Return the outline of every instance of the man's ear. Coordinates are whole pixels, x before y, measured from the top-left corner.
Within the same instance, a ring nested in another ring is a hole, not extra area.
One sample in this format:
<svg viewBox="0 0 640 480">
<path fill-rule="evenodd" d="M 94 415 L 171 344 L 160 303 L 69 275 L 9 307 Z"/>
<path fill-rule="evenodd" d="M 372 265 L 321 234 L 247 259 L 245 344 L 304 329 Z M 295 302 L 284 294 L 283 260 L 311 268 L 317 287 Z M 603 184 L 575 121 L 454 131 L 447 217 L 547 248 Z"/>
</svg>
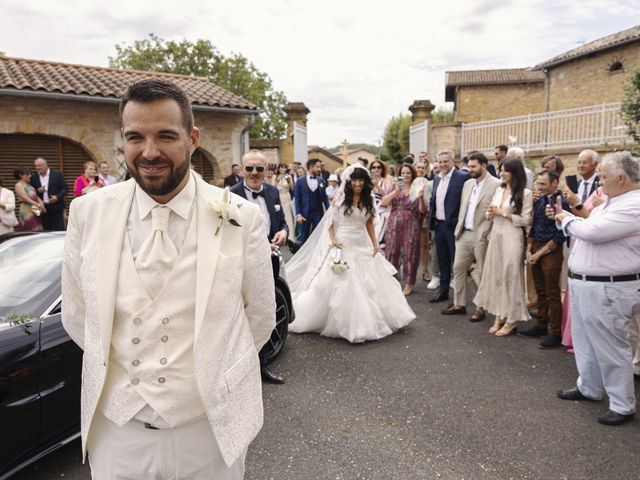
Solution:
<svg viewBox="0 0 640 480">
<path fill-rule="evenodd" d="M 198 128 L 194 126 L 191 133 L 190 138 L 190 153 L 193 154 L 193 153 L 198 146 L 199 144 L 200 132 Z"/>
</svg>

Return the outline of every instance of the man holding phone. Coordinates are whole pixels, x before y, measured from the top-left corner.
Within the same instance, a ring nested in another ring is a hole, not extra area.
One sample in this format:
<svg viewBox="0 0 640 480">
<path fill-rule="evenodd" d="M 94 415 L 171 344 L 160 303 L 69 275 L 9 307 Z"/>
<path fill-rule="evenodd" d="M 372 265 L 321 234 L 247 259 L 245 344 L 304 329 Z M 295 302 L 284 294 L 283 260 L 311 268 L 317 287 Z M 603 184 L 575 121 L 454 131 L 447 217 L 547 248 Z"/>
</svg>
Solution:
<svg viewBox="0 0 640 480">
<path fill-rule="evenodd" d="M 64 197 L 67 192 L 67 186 L 63 176 L 60 172 L 49 168 L 47 161 L 43 157 L 38 157 L 34 162 L 36 172 L 31 175 L 30 182 L 32 186 L 36 189 L 38 195 L 43 201 L 47 210 L 41 214 L 41 218 L 44 230 L 55 231 L 60 231 L 65 230 L 64 219 L 64 210 L 65 206 Z"/>
<path fill-rule="evenodd" d="M 527 243 L 526 260 L 531 267 L 538 301 L 537 306 L 537 324 L 527 329 L 519 329 L 520 335 L 531 336 L 537 336 L 548 335 L 539 345 L 540 349 L 549 349 L 559 347 L 562 341 L 561 330 L 562 308 L 560 278 L 563 262 L 563 244 L 565 240 L 564 233 L 556 228 L 555 220 L 548 218 L 545 211 L 547 205 L 555 205 L 557 197 L 561 198 L 563 208 L 569 209 L 569 205 L 558 189 L 559 175 L 554 171 L 543 171 L 538 174 L 536 184 L 540 197 L 534 202 L 534 216 Z"/>
</svg>

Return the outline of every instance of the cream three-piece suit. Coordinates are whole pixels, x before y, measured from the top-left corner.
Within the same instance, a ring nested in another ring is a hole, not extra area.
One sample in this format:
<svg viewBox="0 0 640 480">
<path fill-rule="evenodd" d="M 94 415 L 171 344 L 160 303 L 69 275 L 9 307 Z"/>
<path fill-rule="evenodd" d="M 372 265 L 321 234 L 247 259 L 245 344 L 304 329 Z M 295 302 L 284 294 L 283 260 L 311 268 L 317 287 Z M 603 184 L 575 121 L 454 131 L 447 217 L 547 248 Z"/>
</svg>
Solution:
<svg viewBox="0 0 640 480">
<path fill-rule="evenodd" d="M 224 192 L 194 176 L 195 194 L 184 244 L 164 285 L 155 298 L 146 294 L 137 275 L 128 238 L 127 223 L 136 191 L 134 180 L 108 187 L 76 199 L 71 204 L 63 268 L 63 323 L 70 336 L 84 351 L 82 375 L 81 424 L 83 456 L 91 445 L 97 418 L 107 418 L 112 425 L 139 424 L 144 431 L 145 416 L 140 423 L 140 410 L 155 412 L 161 427 L 168 428 L 189 424 L 196 417 L 209 424 L 224 463 L 229 467 L 241 457 L 262 426 L 263 411 L 258 352 L 268 339 L 275 324 L 275 306 L 272 267 L 261 214 L 256 206 L 233 194 L 230 201 L 237 206 L 239 228 L 224 220 L 218 234 L 219 218 L 212 206 L 221 201 Z"/>
</svg>

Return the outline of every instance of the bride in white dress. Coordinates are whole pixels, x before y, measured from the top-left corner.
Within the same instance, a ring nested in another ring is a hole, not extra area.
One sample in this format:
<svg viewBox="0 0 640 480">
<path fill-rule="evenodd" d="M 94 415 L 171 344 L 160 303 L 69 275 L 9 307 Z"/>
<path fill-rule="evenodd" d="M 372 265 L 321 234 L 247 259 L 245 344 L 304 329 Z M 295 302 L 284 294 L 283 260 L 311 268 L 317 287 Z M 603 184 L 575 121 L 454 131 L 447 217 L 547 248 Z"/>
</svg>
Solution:
<svg viewBox="0 0 640 480">
<path fill-rule="evenodd" d="M 328 337 L 342 337 L 353 343 L 382 338 L 409 324 L 416 316 L 407 302 L 400 285 L 394 277 L 396 270 L 379 252 L 374 227 L 375 212 L 372 182 L 367 169 L 357 164 L 347 168 L 342 176 L 342 183 L 331 207 L 325 214 L 323 220 L 305 244 L 286 265 L 287 282 L 291 288 L 296 319 L 289 327 L 290 332 L 315 332 Z"/>
</svg>

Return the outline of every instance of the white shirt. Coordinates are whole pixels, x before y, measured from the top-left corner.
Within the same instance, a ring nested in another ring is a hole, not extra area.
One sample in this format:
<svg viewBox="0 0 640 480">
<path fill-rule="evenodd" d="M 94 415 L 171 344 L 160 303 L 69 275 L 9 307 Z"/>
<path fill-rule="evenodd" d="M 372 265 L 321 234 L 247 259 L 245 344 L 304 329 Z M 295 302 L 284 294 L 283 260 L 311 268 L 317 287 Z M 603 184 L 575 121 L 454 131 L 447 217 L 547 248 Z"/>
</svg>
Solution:
<svg viewBox="0 0 640 480">
<path fill-rule="evenodd" d="M 256 191 L 248 187 L 246 183 L 244 185 L 246 198 L 251 202 L 259 206 L 261 211 L 266 231 L 265 235 L 268 237 L 269 233 L 271 230 L 271 220 L 265 197 L 264 195 L 258 196 L 255 199 L 252 194 L 254 192 L 258 193 L 263 191 L 263 187 L 261 184 L 260 190 Z"/>
<path fill-rule="evenodd" d="M 307 182 L 309 189 L 313 192 L 315 192 L 318 187 L 318 182 L 317 177 L 313 178 L 312 179 L 310 175 L 306 175 Z"/>
<path fill-rule="evenodd" d="M 594 173 L 590 178 L 585 180 L 583 179 L 578 186 L 578 190 L 577 194 L 581 202 L 584 202 L 589 197 L 589 193 L 592 185 L 595 180 L 596 174 Z M 586 189 L 586 195 L 584 194 Z"/>
<path fill-rule="evenodd" d="M 445 176 L 440 175 L 441 179 L 437 188 L 436 195 L 436 220 L 446 220 L 445 212 L 445 208 L 444 204 L 447 191 L 454 169 L 452 168 Z"/>
<path fill-rule="evenodd" d="M 593 209 L 588 218 L 584 219 L 569 214 L 564 219 L 561 227 L 567 236 L 571 236 L 575 239 L 571 248 L 568 264 L 570 270 L 575 273 L 586 275 L 620 275 L 640 273 L 640 188 L 609 199 L 603 204 Z"/>
<path fill-rule="evenodd" d="M 145 192 L 136 184 L 133 200 L 127 223 L 127 231 L 134 260 L 135 261 L 142 245 L 152 232 L 152 220 L 151 211 L 158 203 Z M 196 184 L 192 174 L 187 184 L 166 206 L 171 210 L 168 223 L 168 234 L 179 253 L 184 244 L 193 211 L 193 206 L 196 194 Z"/>
<path fill-rule="evenodd" d="M 99 176 L 100 178 L 103 182 L 105 186 L 108 186 L 113 185 L 117 183 L 117 181 L 115 177 L 110 175 L 104 175 L 100 174 Z"/>
<path fill-rule="evenodd" d="M 40 183 L 41 185 L 44 189 L 43 197 L 43 201 L 45 204 L 50 202 L 49 201 L 48 186 L 50 174 L 50 169 L 47 169 L 45 176 L 43 176 L 39 174 Z"/>
<path fill-rule="evenodd" d="M 474 215 L 477 204 L 482 188 L 485 183 L 487 177 L 486 176 L 479 182 L 475 182 L 469 198 L 468 206 L 465 218 L 464 228 L 469 230 L 473 230 L 474 226 Z"/>
</svg>

